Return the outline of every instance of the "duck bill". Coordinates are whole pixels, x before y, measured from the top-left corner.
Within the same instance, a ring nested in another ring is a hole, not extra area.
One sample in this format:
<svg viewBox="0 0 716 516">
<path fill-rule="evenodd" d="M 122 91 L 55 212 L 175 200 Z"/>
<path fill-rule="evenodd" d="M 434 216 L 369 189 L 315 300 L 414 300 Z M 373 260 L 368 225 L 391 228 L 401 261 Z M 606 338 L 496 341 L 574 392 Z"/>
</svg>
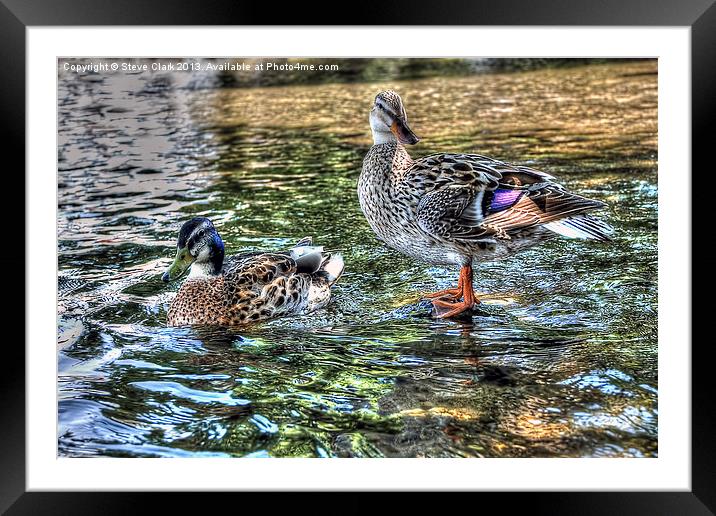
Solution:
<svg viewBox="0 0 716 516">
<path fill-rule="evenodd" d="M 400 143 L 404 144 L 411 145 L 415 144 L 419 142 L 419 138 L 415 135 L 406 122 L 398 118 L 397 117 L 391 126 L 391 131 L 395 136 Z"/>
<path fill-rule="evenodd" d="M 164 282 L 168 282 L 179 278 L 187 271 L 192 264 L 194 260 L 190 253 L 188 251 L 187 246 L 181 249 L 178 249 L 176 256 L 173 262 L 161 277 Z"/>
</svg>

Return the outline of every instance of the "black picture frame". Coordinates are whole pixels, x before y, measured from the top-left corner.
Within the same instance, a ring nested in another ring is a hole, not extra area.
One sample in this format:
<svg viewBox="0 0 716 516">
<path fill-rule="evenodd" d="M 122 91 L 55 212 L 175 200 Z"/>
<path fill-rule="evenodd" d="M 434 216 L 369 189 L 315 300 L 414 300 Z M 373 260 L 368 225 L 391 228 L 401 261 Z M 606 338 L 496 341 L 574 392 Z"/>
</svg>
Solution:
<svg viewBox="0 0 716 516">
<path fill-rule="evenodd" d="M 684 26 L 691 28 L 692 118 L 692 170 L 702 164 L 704 175 L 709 173 L 716 100 L 716 0 L 578 0 L 494 0 L 469 3 L 454 0 L 394 2 L 377 5 L 364 3 L 336 5 L 271 4 L 233 0 L 176 1 L 98 0 L 0 0 L 0 63 L 3 74 L 0 84 L 0 141 L 6 157 L 17 161 L 2 173 L 7 191 L 3 221 L 28 240 L 33 237 L 24 232 L 25 194 L 25 116 L 25 90 L 26 28 L 31 26 L 136 25 L 274 25 L 291 24 L 320 25 L 500 25 Z M 691 338 L 693 342 L 668 342 L 692 354 L 692 492 L 548 493 L 477 493 L 461 496 L 460 506 L 468 495 L 474 510 L 483 510 L 487 501 L 505 507 L 524 504 L 532 514 L 716 514 L 716 448 L 713 408 L 714 389 L 708 353 L 712 339 Z M 24 325 L 15 324 L 20 334 L 17 339 L 6 335 L 2 354 L 5 366 L 0 377 L 0 400 L 3 414 L 0 433 L 0 510 L 12 514 L 122 514 L 150 507 L 149 499 L 161 496 L 162 512 L 187 511 L 192 507 L 184 494 L 25 492 L 25 373 Z M 0 270 L 24 270 L 24 277 L 16 274 L 4 280 L 3 291 L 14 293 L 4 315 L 7 321 L 25 321 L 26 310 L 33 309 L 17 299 L 24 290 L 26 274 L 24 246 L 15 242 L 16 253 L 0 253 Z M 375 509 L 373 494 L 347 493 L 338 498 L 342 507 L 363 512 Z M 291 494 L 292 511 L 303 509 L 335 513 L 335 508 L 307 494 Z M 203 498 L 212 497 L 212 505 L 241 497 L 241 506 L 248 507 L 257 495 L 204 493 Z M 711 194 L 712 188 L 691 188 L 692 206 L 714 204 L 705 197 Z M 692 304 L 692 322 L 708 321 L 706 311 L 712 303 Z M 399 502 L 403 512 L 410 510 L 410 504 L 424 506 L 423 495 L 414 495 Z M 699 187 L 699 178 L 692 173 L 692 184 Z M 692 216 L 695 225 L 705 219 Z M 692 246 L 692 256 L 699 255 Z"/>
</svg>

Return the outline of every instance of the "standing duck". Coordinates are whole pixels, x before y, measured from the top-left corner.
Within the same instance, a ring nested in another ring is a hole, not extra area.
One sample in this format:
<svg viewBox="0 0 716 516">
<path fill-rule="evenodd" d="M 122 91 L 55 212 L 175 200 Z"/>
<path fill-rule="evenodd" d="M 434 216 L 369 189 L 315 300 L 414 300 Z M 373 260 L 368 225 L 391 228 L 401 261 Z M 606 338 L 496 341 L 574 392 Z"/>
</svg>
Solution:
<svg viewBox="0 0 716 516">
<path fill-rule="evenodd" d="M 183 224 L 178 236 L 176 258 L 161 278 L 166 282 L 179 278 L 189 269 L 189 274 L 171 304 L 168 312 L 167 323 L 171 326 L 200 324 L 241 325 L 283 316 L 310 313 L 325 306 L 329 301 L 332 287 L 343 272 L 344 264 L 341 255 L 325 253 L 322 247 L 313 247 L 310 237 L 303 239 L 287 252 L 252 252 L 229 257 L 225 260 L 223 242 L 211 221 L 202 217 L 196 217 Z"/>
<path fill-rule="evenodd" d="M 613 228 L 585 213 L 606 206 L 604 203 L 567 191 L 548 174 L 523 166 L 513 165 L 475 154 L 435 154 L 416 159 L 411 158 L 404 146 L 417 143 L 419 139 L 410 128 L 402 100 L 396 92 L 388 90 L 377 95 L 369 117 L 374 144 L 365 157 L 358 185 L 358 194 L 362 211 L 379 239 L 391 247 L 409 256 L 436 265 L 461 266 L 458 287 L 425 295 L 432 300 L 435 315 L 442 318 L 452 317 L 471 310 L 478 301 L 473 290 L 473 264 L 499 259 L 558 235 L 569 237 L 608 241 Z"/>
</svg>

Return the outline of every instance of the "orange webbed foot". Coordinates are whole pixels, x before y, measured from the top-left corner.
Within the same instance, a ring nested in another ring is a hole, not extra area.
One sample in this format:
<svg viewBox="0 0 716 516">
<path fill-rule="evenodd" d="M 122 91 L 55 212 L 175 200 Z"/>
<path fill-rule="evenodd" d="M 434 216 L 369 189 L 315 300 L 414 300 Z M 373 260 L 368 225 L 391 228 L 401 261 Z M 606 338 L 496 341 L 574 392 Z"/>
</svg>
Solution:
<svg viewBox="0 0 716 516">
<path fill-rule="evenodd" d="M 437 299 L 432 302 L 434 310 L 435 317 L 442 319 L 451 318 L 462 314 L 473 309 L 475 302 L 457 301 L 453 302 L 445 301 L 441 299 Z"/>
<path fill-rule="evenodd" d="M 480 302 L 475 296 L 472 286 L 473 273 L 470 265 L 462 266 L 458 287 L 454 289 L 448 289 L 425 296 L 432 301 L 435 316 L 442 319 L 454 317 L 472 310 L 475 304 Z"/>
<path fill-rule="evenodd" d="M 458 288 L 447 289 L 431 293 L 424 294 L 423 297 L 425 299 L 437 299 L 448 298 L 456 300 L 460 299 L 462 296 L 462 289 L 458 287 Z"/>
</svg>

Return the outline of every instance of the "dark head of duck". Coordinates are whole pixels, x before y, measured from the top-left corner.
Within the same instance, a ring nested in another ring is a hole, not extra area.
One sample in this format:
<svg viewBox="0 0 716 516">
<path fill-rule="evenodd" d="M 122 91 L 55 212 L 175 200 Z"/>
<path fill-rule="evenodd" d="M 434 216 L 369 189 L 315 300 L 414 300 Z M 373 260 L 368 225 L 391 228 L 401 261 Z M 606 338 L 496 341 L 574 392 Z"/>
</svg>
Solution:
<svg viewBox="0 0 716 516">
<path fill-rule="evenodd" d="M 190 277 L 211 276 L 218 275 L 222 269 L 224 258 L 224 244 L 212 223 L 209 219 L 202 217 L 196 217 L 183 224 L 179 233 L 176 256 L 173 263 L 162 276 L 162 280 L 166 282 L 177 279 L 190 269 Z"/>
</svg>

